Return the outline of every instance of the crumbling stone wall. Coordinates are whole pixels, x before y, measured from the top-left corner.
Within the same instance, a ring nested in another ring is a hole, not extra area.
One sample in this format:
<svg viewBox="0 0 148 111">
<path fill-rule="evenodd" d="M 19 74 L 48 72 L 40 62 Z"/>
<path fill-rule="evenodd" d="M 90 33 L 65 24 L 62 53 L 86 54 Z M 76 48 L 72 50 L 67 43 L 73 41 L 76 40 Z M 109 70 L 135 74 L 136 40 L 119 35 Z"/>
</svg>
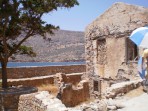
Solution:
<svg viewBox="0 0 148 111">
<path fill-rule="evenodd" d="M 65 111 L 66 109 L 65 105 L 58 99 L 49 94 L 47 91 L 41 91 L 43 92 L 39 92 L 31 94 L 21 95 L 19 99 L 19 104 L 18 111 L 58 111 L 62 110 L 60 111 Z"/>
<path fill-rule="evenodd" d="M 61 99 L 62 103 L 66 105 L 68 107 L 73 107 L 81 103 L 82 102 L 86 101 L 88 100 L 90 96 L 89 95 L 89 86 L 88 81 L 82 80 L 84 81 L 81 81 L 78 85 L 74 87 L 73 85 L 69 83 L 67 84 L 63 84 L 62 88 L 61 86 L 60 89 L 60 96 L 59 98 Z"/>
<path fill-rule="evenodd" d="M 36 77 L 28 78 L 14 79 L 8 79 L 8 85 L 11 86 L 17 86 L 21 85 L 26 86 L 39 86 L 43 84 L 54 84 L 54 76 L 56 75 L 52 75 L 48 76 L 44 76 Z M 67 74 L 66 76 L 67 76 L 69 81 L 73 84 L 76 84 L 80 82 L 81 80 L 81 76 L 84 74 L 82 73 L 75 73 L 71 74 Z"/>
<path fill-rule="evenodd" d="M 27 94 L 37 92 L 37 88 L 33 87 L 11 87 L 13 88 L 8 88 L 4 90 L 2 88 L 0 91 L 0 111 L 18 111 L 19 103 L 19 97 L 24 94 Z M 27 111 L 29 110 L 24 110 Z M 22 109 L 21 111 L 23 111 Z"/>
<path fill-rule="evenodd" d="M 85 38 L 86 46 L 85 44 L 86 64 L 86 73 L 85 77 L 90 79 L 90 83 L 89 81 L 90 89 L 90 94 L 92 94 L 94 89 L 93 88 L 93 78 L 95 78 L 95 76 L 99 76 L 98 79 L 113 78 L 114 80 L 117 76 L 121 75 L 121 70 L 122 72 L 122 76 L 126 76 L 131 74 L 133 75 L 137 74 L 137 63 L 127 61 L 127 52 L 126 47 L 128 47 L 126 43 L 126 39 L 129 37 L 133 30 L 139 27 L 145 26 L 148 22 L 148 8 L 145 8 L 140 6 L 136 6 L 128 4 L 122 3 L 115 3 L 115 4 L 99 17 L 94 21 L 86 27 L 85 34 Z M 105 40 L 106 42 L 106 51 L 102 50 L 101 52 L 100 50 L 100 46 L 104 42 L 100 43 L 96 42 L 99 40 Z M 99 60 L 98 57 L 102 57 Z M 101 55 L 103 54 L 104 56 Z"/>
<path fill-rule="evenodd" d="M 28 78 L 14 79 L 8 79 L 8 85 L 11 86 L 21 86 L 19 85 L 26 86 L 39 86 L 43 84 L 53 84 L 54 82 L 54 80 L 53 75 L 49 75 L 51 76 L 46 76 L 36 77 Z"/>
<path fill-rule="evenodd" d="M 53 75 L 60 72 L 63 73 L 67 74 L 74 73 L 85 72 L 86 68 L 86 66 L 84 65 L 71 65 L 69 66 L 51 66 L 35 67 L 28 67 L 12 68 L 8 68 L 8 79 L 15 79 L 26 78 L 37 77 L 42 76 L 46 76 Z M 0 73 L 0 77 L 1 79 L 1 75 Z"/>
<path fill-rule="evenodd" d="M 75 82 L 75 83 L 71 81 L 72 80 L 68 78 L 71 78 L 65 74 L 61 73 L 57 73 L 55 76 L 54 81 L 56 83 L 53 83 L 59 87 L 59 91 L 57 97 L 58 98 L 62 101 L 63 105 L 64 104 L 68 107 L 72 107 L 77 105 L 81 103 L 82 102 L 86 101 L 89 97 L 89 85 L 87 80 L 82 80 Z"/>
<path fill-rule="evenodd" d="M 121 83 L 114 84 L 107 88 L 107 90 L 105 96 L 108 98 L 114 98 L 115 97 L 119 94 L 123 94 L 127 93 L 132 90 L 138 88 L 140 85 L 141 87 L 142 80 L 140 79 L 138 80 L 134 80 Z"/>
</svg>

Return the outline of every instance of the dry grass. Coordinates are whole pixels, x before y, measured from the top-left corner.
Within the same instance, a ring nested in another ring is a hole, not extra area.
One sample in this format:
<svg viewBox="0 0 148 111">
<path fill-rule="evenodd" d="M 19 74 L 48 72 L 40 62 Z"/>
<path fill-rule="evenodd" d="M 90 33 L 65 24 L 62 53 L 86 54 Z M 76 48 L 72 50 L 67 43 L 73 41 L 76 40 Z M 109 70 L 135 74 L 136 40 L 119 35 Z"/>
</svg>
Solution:
<svg viewBox="0 0 148 111">
<path fill-rule="evenodd" d="M 38 85 L 38 90 L 41 91 L 47 91 L 51 94 L 55 95 L 56 96 L 58 92 L 58 87 L 52 84 L 43 84 L 39 86 Z"/>
<path fill-rule="evenodd" d="M 124 95 L 126 97 L 132 98 L 135 97 L 139 96 L 144 93 L 143 91 L 143 87 L 141 85 L 140 87 L 131 91 Z"/>
</svg>

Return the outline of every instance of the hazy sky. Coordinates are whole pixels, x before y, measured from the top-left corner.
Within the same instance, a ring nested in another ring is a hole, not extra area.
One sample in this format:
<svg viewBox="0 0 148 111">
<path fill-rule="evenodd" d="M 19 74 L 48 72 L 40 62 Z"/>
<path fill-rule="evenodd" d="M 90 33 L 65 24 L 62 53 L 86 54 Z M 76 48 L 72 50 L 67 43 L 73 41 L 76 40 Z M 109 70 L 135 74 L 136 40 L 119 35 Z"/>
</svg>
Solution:
<svg viewBox="0 0 148 111">
<path fill-rule="evenodd" d="M 116 2 L 122 2 L 130 4 L 143 6 L 148 8 L 148 0 L 78 0 L 79 4 L 79 5 L 74 7 L 70 9 L 60 9 L 51 13 L 47 14 L 43 17 L 43 20 L 47 21 L 47 23 L 50 23 L 56 26 L 60 26 L 60 29 L 67 30 L 80 31 L 84 31 L 86 26 L 94 20 L 99 16 L 102 14 Z"/>
</svg>

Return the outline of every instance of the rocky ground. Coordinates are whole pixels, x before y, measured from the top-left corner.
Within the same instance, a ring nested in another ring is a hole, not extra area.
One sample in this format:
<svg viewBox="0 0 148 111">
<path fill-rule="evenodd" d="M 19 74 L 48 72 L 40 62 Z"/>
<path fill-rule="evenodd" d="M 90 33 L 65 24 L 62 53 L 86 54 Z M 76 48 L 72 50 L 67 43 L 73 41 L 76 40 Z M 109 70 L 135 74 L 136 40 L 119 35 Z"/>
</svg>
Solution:
<svg viewBox="0 0 148 111">
<path fill-rule="evenodd" d="M 148 105 L 146 105 L 148 102 L 148 94 L 144 92 L 143 93 L 143 88 L 142 86 L 138 88 L 133 90 L 126 94 L 122 96 L 119 96 L 114 99 L 108 99 L 108 107 L 109 111 L 147 111 L 148 109 Z"/>
<path fill-rule="evenodd" d="M 148 111 L 148 104 L 147 106 L 148 100 L 148 94 L 146 93 L 144 93 L 136 97 L 126 100 L 124 100 L 123 105 L 126 106 L 122 109 L 118 110 L 119 111 Z"/>
<path fill-rule="evenodd" d="M 57 99 L 54 95 L 50 94 L 46 91 L 40 91 L 36 93 L 33 94 L 23 95 L 21 97 L 20 107 L 19 108 L 24 110 L 19 110 L 22 111 L 27 111 L 23 109 L 26 108 L 27 110 L 30 109 L 30 104 L 31 104 L 32 104 L 31 109 L 33 111 L 37 111 L 37 109 L 35 109 L 37 105 L 39 109 L 40 108 L 38 111 L 148 111 L 148 104 L 147 106 L 148 100 L 148 94 L 143 91 L 143 86 L 140 84 L 138 83 L 141 83 L 141 80 L 137 80 L 133 81 L 123 82 L 124 85 L 122 85 L 118 83 L 114 86 L 111 86 L 111 89 L 115 88 L 114 89 L 109 91 L 118 91 L 122 88 L 123 90 L 127 90 L 125 87 L 130 89 L 127 93 L 118 93 L 116 97 L 111 98 L 111 97 L 109 98 L 105 96 L 102 96 L 102 99 L 90 99 L 74 107 L 67 107 L 60 101 L 62 100 Z M 119 85 L 122 87 L 117 87 L 117 85 Z M 131 87 L 135 88 L 131 90 L 131 88 Z M 31 99 L 25 99 L 27 98 L 33 98 Z M 29 101 L 31 103 L 29 104 L 28 103 Z"/>
<path fill-rule="evenodd" d="M 148 100 L 148 94 L 144 92 L 143 93 L 143 88 L 142 86 L 138 88 L 133 90 L 126 94 L 121 96 L 121 95 L 118 96 L 114 99 L 105 99 L 101 101 L 99 100 L 95 100 L 89 103 L 83 103 L 83 104 L 72 109 L 69 109 L 69 111 L 98 111 L 148 111 L 148 104 L 147 106 Z M 106 107 L 108 108 L 105 108 Z"/>
<path fill-rule="evenodd" d="M 148 94 L 143 91 L 143 86 L 141 86 L 132 90 L 125 94 L 121 93 L 120 93 L 114 98 L 104 98 L 104 96 L 101 100 L 99 99 L 91 99 L 85 102 L 81 103 L 81 104 L 74 107 L 65 107 L 65 105 L 59 101 L 55 100 L 55 97 L 51 98 L 48 100 L 45 97 L 43 100 L 42 96 L 40 99 L 42 101 L 49 101 L 45 103 L 52 104 L 52 107 L 51 105 L 47 105 L 47 110 L 51 111 L 51 108 L 54 111 L 147 111 L 148 109 L 148 104 L 147 106 L 148 100 Z M 137 85 L 139 86 L 139 83 L 135 82 L 126 82 L 125 84 L 123 83 L 126 87 L 129 87 L 127 84 L 136 86 Z M 39 95 L 45 92 L 40 92 L 38 96 L 40 97 Z M 120 86 L 124 89 L 125 87 Z M 117 86 L 116 89 L 118 89 Z M 48 93 L 47 95 L 49 95 Z"/>
</svg>

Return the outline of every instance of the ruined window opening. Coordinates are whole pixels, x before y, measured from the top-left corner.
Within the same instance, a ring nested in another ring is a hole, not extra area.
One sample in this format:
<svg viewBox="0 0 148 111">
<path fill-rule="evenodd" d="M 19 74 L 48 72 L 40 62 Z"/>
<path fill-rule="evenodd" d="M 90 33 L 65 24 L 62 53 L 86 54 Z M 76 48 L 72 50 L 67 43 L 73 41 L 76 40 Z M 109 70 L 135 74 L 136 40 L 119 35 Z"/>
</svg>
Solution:
<svg viewBox="0 0 148 111">
<path fill-rule="evenodd" d="M 126 58 L 127 62 L 132 61 L 137 61 L 138 59 L 138 46 L 137 48 L 136 44 L 134 44 L 128 37 L 126 40 Z"/>
<path fill-rule="evenodd" d="M 94 91 L 99 91 L 99 82 L 98 81 L 94 81 Z"/>
<path fill-rule="evenodd" d="M 97 56 L 98 60 L 97 58 L 97 63 L 101 65 L 105 65 L 107 63 L 107 59 L 106 50 L 107 50 L 106 45 L 106 39 L 104 38 L 100 38 L 102 39 L 98 39 L 97 42 Z"/>
</svg>

